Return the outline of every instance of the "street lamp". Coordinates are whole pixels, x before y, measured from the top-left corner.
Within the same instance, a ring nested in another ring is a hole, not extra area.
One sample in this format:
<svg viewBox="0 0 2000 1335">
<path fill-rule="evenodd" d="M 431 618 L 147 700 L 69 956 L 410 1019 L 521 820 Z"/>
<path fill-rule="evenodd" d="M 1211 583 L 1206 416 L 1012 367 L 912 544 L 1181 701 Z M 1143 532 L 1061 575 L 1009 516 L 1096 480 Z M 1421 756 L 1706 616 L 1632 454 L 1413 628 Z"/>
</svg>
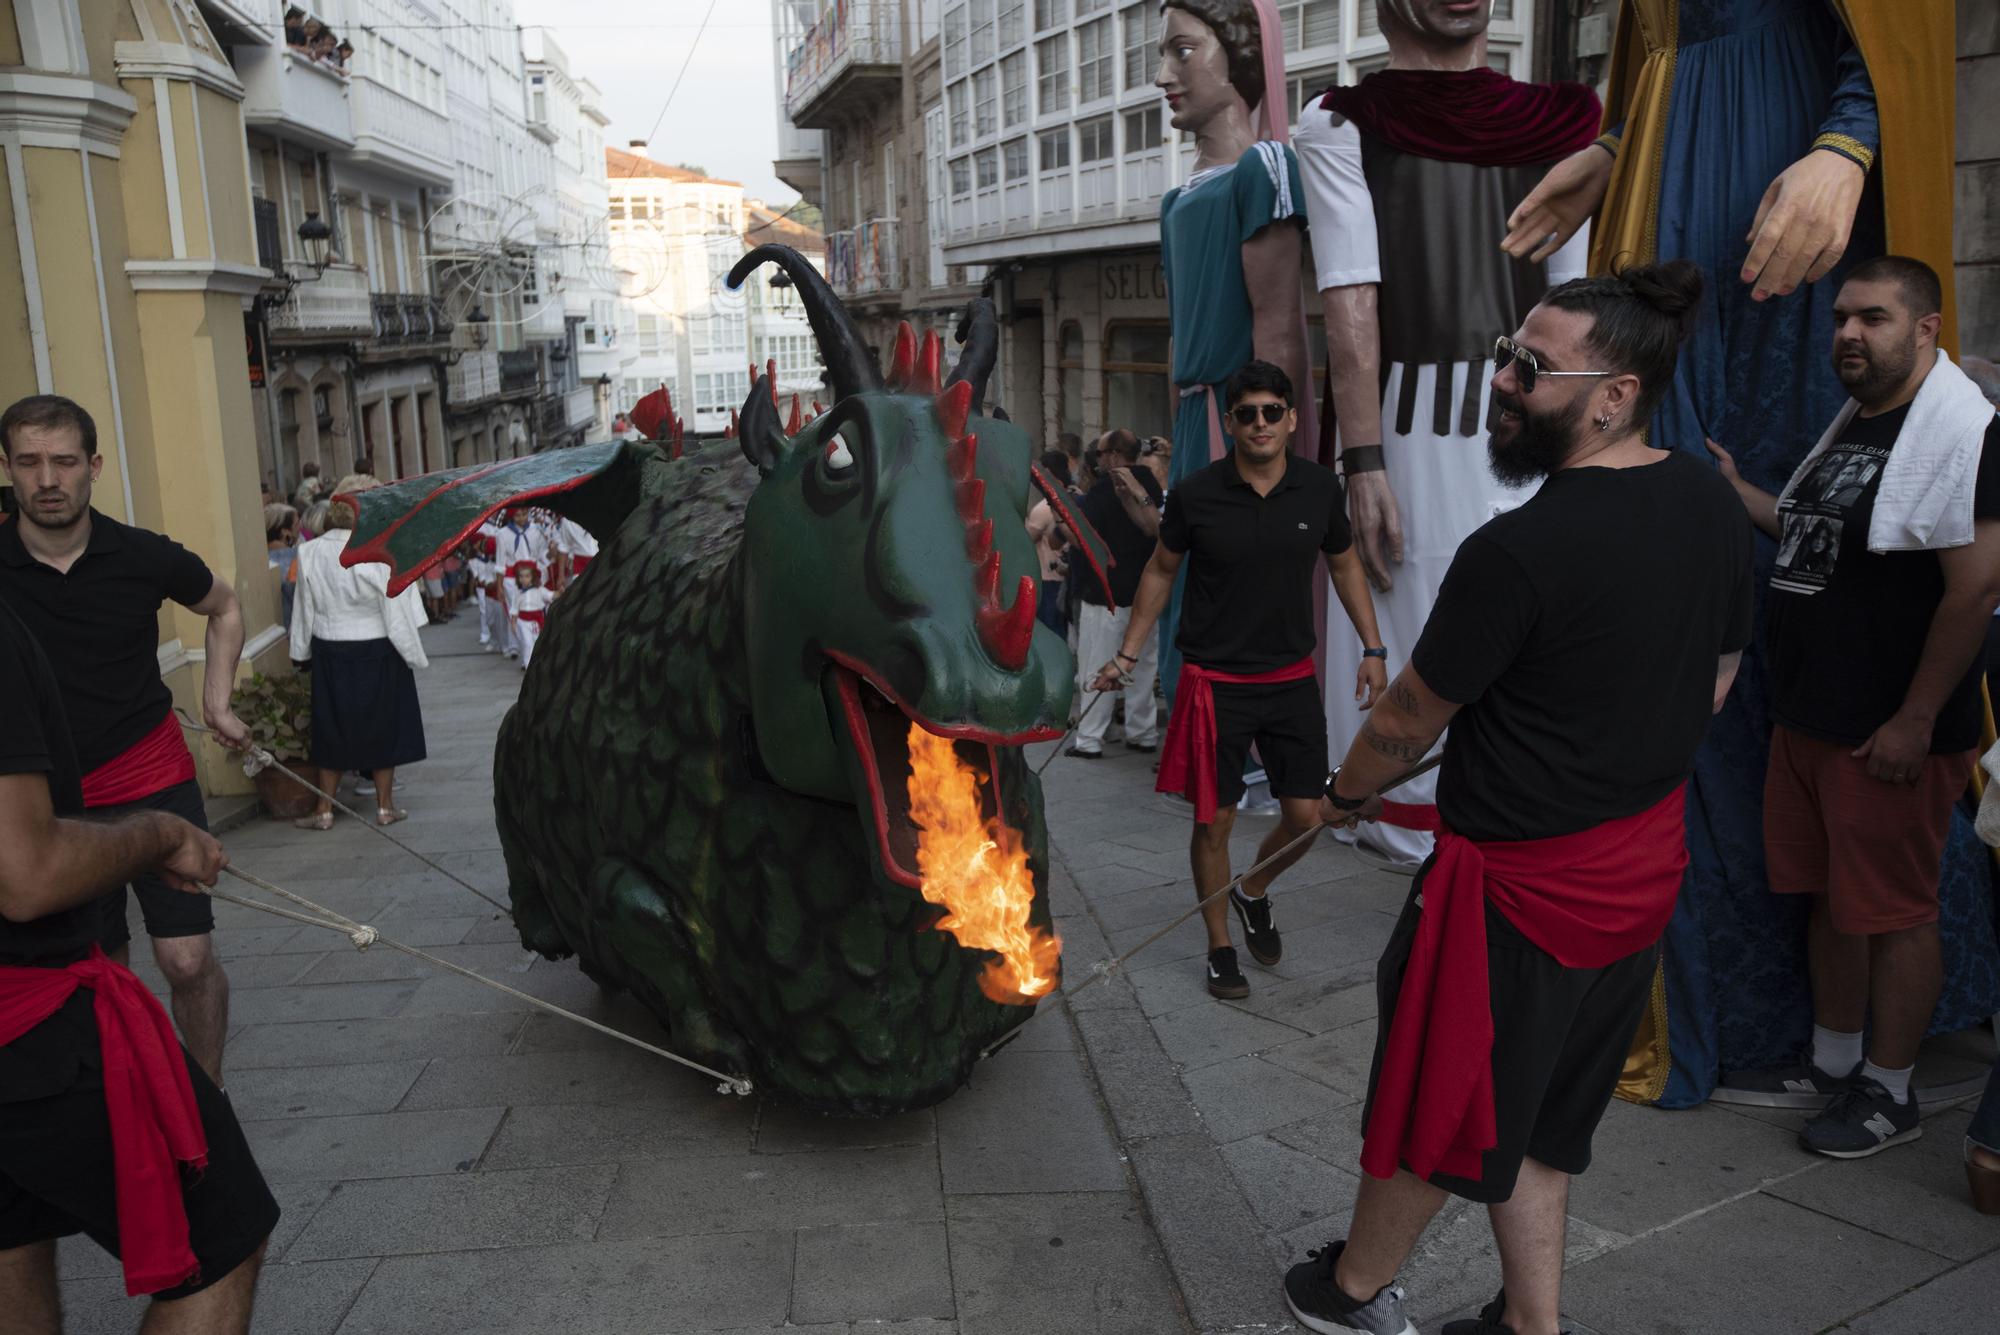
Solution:
<svg viewBox="0 0 2000 1335">
<path fill-rule="evenodd" d="M 322 275 L 329 263 L 328 249 L 333 230 L 316 211 L 308 211 L 296 234 L 305 250 L 307 260 L 314 272 L 315 277 Z"/>
</svg>

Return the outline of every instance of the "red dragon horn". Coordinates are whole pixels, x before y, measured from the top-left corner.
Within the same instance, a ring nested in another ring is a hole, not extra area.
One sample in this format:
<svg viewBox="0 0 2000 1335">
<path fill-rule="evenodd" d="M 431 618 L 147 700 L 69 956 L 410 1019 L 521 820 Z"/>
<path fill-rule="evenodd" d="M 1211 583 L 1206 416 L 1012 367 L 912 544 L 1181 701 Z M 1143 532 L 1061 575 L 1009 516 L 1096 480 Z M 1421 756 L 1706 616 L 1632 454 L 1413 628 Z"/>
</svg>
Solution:
<svg viewBox="0 0 2000 1335">
<path fill-rule="evenodd" d="M 907 320 L 899 323 L 894 343 L 888 379 L 891 388 L 900 392 L 907 384 L 914 367 L 916 348 L 914 332 Z"/>
<path fill-rule="evenodd" d="M 1037 601 L 1036 579 L 1024 574 L 1018 582 L 1015 598 L 1011 606 L 1003 610 L 996 601 L 986 603 L 976 610 L 975 616 L 979 637 L 996 662 L 1008 671 L 1018 671 L 1025 667 L 1036 621 Z"/>
<path fill-rule="evenodd" d="M 942 344 L 935 330 L 926 330 L 916 356 L 916 365 L 908 383 L 905 387 L 905 392 L 935 396 L 941 391 L 941 372 Z"/>
<path fill-rule="evenodd" d="M 790 410 L 785 430 L 787 436 L 796 435 L 803 427 L 801 400 L 798 394 L 794 393 L 791 398 Z"/>
<path fill-rule="evenodd" d="M 964 436 L 970 409 L 972 387 L 968 381 L 955 382 L 936 397 L 936 409 L 941 427 L 947 439 L 955 441 Z"/>
</svg>

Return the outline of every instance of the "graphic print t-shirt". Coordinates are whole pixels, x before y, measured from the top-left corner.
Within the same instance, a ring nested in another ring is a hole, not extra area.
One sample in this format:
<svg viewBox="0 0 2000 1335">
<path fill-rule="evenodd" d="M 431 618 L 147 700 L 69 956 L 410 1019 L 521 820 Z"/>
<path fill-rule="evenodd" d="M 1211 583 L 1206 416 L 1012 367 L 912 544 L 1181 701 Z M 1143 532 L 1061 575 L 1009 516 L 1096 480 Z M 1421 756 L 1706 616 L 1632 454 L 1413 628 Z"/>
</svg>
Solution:
<svg viewBox="0 0 2000 1335">
<path fill-rule="evenodd" d="M 1777 722 L 1821 739 L 1858 746 L 1899 710 L 1916 669 L 1945 584 L 1939 557 L 1934 551 L 1871 553 L 1866 545 L 1881 477 L 1908 413 L 1907 406 L 1870 418 L 1857 415 L 1778 507 L 1781 528 L 1769 603 L 1771 711 Z M 1979 732 L 1978 664 L 1974 664 L 1951 693 L 1936 719 L 1931 751 L 1951 754 L 1977 745 Z M 1985 436 L 1975 491 L 1975 518 L 2000 518 L 2000 418 Z"/>
</svg>

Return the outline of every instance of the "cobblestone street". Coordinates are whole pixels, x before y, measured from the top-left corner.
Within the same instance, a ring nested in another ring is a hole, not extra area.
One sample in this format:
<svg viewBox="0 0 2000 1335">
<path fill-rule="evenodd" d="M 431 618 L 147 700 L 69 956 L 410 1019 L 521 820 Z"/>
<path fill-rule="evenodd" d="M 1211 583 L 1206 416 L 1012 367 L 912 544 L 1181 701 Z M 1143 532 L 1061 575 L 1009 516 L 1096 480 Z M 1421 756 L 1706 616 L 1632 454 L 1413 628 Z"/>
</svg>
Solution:
<svg viewBox="0 0 2000 1335">
<path fill-rule="evenodd" d="M 705 1079 L 389 950 L 356 953 L 336 934 L 219 904 L 217 938 L 234 986 L 226 1084 L 286 1213 L 271 1244 L 256 1330 L 289 1334 L 810 1331 L 817 1335 L 1128 1335 L 1289 1329 L 1277 1291 L 1282 1267 L 1341 1231 L 1357 1182 L 1359 1111 L 1374 1034 L 1373 965 L 1409 884 L 1328 840 L 1277 886 L 1285 963 L 1252 973 L 1249 1000 L 1223 1005 L 1205 995 L 1198 923 L 1186 924 L 1069 1006 L 1047 1004 L 1016 1040 L 943 1106 L 883 1122 L 830 1122 L 716 1094 Z M 1922 1141 L 1857 1165 L 1810 1159 L 1793 1144 L 1794 1115 L 1714 1106 L 1677 1114 L 1615 1104 L 1573 1197 L 1567 1308 L 1580 1331 L 1611 1335 L 1663 1332 L 1948 1332 L 1989 1330 L 2000 1281 L 2000 1226 L 1967 1206 L 1959 1152 L 1966 1107 L 1932 1108 Z M 658 1027 L 632 1002 L 606 999 L 575 967 L 523 953 L 509 923 L 484 903 L 350 821 L 317 835 L 257 818 L 224 836 L 236 864 L 451 960 L 644 1037 Z M 1180 912 L 1187 902 L 1185 808 L 1151 793 L 1151 765 L 1114 744 L 1097 765 L 1057 760 L 1045 778 L 1056 864 L 1053 892 L 1071 988 Z M 506 890 L 490 806 L 492 737 L 520 679 L 513 664 L 479 653 L 464 618 L 426 633 L 434 667 L 420 675 L 431 758 L 398 777 L 402 839 L 491 894 Z M 1491 1297 L 1499 1273 L 1482 1215 L 1453 1206 L 1404 1277 L 1425 1331 Z M 80 1240 L 63 1248 L 63 1273 L 73 1332 L 130 1331 L 139 1319 L 109 1258 Z M 1925 1080 L 1976 1070 L 1975 1061 L 1933 1055 Z M 1266 823 L 1239 822 L 1239 866 Z"/>
</svg>

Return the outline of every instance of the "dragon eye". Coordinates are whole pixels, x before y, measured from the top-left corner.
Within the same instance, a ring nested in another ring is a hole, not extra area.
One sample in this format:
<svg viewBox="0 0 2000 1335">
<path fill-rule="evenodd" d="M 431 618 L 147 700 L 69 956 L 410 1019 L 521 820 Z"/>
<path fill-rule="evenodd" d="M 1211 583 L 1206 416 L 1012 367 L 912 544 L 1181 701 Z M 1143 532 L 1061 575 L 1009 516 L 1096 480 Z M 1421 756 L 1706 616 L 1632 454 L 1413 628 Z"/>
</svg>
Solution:
<svg viewBox="0 0 2000 1335">
<path fill-rule="evenodd" d="M 835 434 L 827 443 L 823 457 L 824 468 L 830 477 L 843 477 L 852 471 L 855 466 L 854 454 L 843 436 Z"/>
</svg>

